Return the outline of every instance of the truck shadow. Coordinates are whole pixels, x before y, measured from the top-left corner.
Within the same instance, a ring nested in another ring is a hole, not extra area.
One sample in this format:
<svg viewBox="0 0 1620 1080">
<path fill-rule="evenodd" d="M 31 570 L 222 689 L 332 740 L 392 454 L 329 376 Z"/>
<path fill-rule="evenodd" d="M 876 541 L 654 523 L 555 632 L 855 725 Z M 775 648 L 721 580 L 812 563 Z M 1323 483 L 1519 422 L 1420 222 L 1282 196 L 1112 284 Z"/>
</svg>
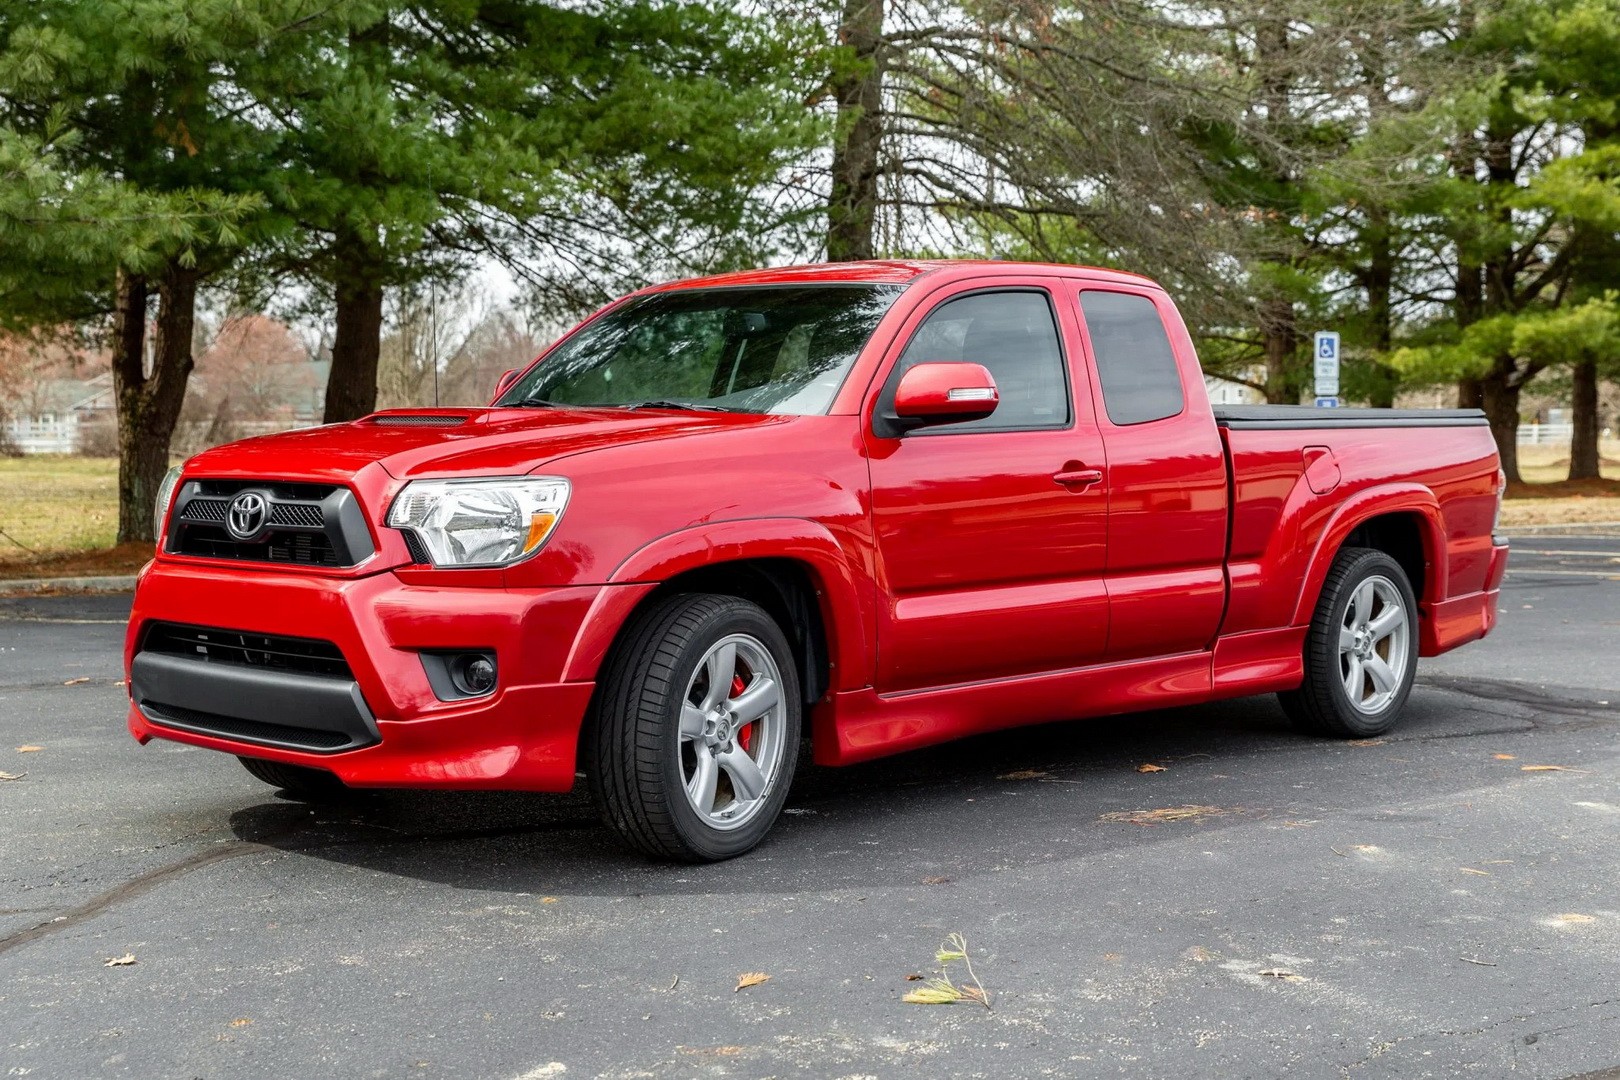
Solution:
<svg viewBox="0 0 1620 1080">
<path fill-rule="evenodd" d="M 1183 838 L 1191 832 L 1270 822 L 1292 826 L 1333 815 L 1389 820 L 1388 807 L 1518 778 L 1479 755 L 1481 767 L 1438 769 L 1422 760 L 1438 739 L 1523 735 L 1538 726 L 1532 704 L 1465 696 L 1443 686 L 1419 686 L 1400 729 L 1384 740 L 1360 744 L 1305 738 L 1291 732 L 1273 698 L 1256 698 L 1114 719 L 1079 721 L 997 733 L 853 767 L 803 769 L 779 824 L 760 849 L 735 861 L 709 866 L 661 865 L 624 852 L 598 822 L 586 794 L 380 792 L 325 806 L 276 800 L 236 811 L 230 826 L 239 839 L 282 851 L 469 889 L 517 893 L 622 895 L 820 891 L 917 884 L 1091 857 L 1119 848 Z M 1197 807 L 1180 820 L 1132 819 L 1131 811 Z"/>
</svg>

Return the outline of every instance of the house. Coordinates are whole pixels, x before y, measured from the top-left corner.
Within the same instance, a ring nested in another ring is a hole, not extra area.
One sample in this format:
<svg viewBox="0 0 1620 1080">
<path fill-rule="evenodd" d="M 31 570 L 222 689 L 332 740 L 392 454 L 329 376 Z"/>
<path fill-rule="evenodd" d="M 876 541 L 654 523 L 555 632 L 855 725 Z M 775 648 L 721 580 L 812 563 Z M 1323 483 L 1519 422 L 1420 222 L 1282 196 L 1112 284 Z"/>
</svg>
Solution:
<svg viewBox="0 0 1620 1080">
<path fill-rule="evenodd" d="M 87 379 L 56 378 L 39 380 L 28 387 L 25 393 L 4 407 L 3 442 L 13 445 L 26 454 L 69 454 L 94 450 L 88 441 L 115 439 L 116 425 L 111 372 L 104 372 Z M 110 446 L 101 452 L 113 452 Z"/>
</svg>

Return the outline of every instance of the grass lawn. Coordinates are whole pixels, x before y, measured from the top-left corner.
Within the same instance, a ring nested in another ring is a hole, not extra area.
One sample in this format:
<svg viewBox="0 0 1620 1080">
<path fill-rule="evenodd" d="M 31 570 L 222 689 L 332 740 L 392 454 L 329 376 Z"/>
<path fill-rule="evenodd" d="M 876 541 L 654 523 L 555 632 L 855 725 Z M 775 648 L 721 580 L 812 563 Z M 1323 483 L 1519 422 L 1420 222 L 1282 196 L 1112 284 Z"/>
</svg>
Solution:
<svg viewBox="0 0 1620 1080">
<path fill-rule="evenodd" d="M 150 544 L 113 546 L 117 528 L 116 459 L 61 456 L 30 456 L 21 458 L 0 458 L 0 578 L 131 573 L 151 556 Z M 1520 447 L 1521 471 L 1527 482 L 1512 489 L 1503 511 L 1504 525 L 1620 521 L 1620 442 L 1602 444 L 1604 480 L 1572 484 L 1563 480 L 1568 468 L 1567 447 L 1529 446 Z"/>
</svg>

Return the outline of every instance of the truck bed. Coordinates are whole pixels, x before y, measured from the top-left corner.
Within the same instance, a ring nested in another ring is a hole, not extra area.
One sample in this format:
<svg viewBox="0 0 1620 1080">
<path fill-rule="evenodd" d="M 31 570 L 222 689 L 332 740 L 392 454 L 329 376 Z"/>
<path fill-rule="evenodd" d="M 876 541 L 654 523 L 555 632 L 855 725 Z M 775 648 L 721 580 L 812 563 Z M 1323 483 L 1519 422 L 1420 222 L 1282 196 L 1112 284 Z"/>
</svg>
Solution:
<svg viewBox="0 0 1620 1080">
<path fill-rule="evenodd" d="M 1322 409 L 1304 405 L 1216 405 L 1213 410 L 1218 426 L 1230 429 L 1282 430 L 1387 427 L 1459 427 L 1488 425 L 1485 415 L 1480 409 L 1413 409 L 1345 408 Z"/>
</svg>

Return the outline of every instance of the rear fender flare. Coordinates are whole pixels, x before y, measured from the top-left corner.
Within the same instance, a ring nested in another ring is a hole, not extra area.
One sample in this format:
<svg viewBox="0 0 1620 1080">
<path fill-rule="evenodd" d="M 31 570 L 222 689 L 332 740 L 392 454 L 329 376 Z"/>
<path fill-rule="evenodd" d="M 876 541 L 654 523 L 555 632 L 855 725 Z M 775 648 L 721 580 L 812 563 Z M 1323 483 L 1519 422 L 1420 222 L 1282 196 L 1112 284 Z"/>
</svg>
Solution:
<svg viewBox="0 0 1620 1080">
<path fill-rule="evenodd" d="M 1448 588 L 1444 519 L 1437 500 L 1431 490 L 1417 483 L 1379 485 L 1357 493 L 1339 506 L 1319 537 L 1300 591 L 1291 625 L 1306 625 L 1313 615 L 1328 573 L 1338 552 L 1354 529 L 1371 519 L 1393 513 L 1415 513 L 1421 521 L 1420 534 L 1427 566 L 1424 595 L 1418 597 L 1420 610 L 1446 598 Z"/>
</svg>

